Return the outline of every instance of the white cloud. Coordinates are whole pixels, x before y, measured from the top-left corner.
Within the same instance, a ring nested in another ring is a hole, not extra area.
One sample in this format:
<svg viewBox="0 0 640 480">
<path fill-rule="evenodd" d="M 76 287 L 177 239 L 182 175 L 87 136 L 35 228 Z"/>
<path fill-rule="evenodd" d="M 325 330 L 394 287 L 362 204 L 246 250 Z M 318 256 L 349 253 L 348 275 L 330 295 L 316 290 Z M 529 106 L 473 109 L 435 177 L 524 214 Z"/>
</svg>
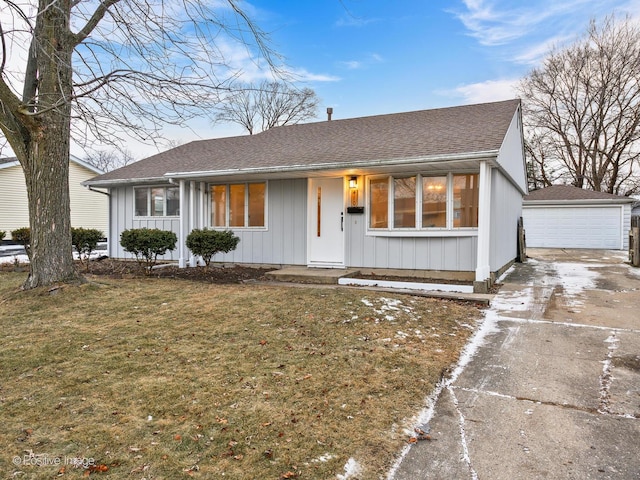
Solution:
<svg viewBox="0 0 640 480">
<path fill-rule="evenodd" d="M 441 93 L 448 96 L 463 98 L 465 103 L 472 104 L 512 99 L 517 97 L 516 87 L 520 79 L 501 79 L 499 80 L 489 80 L 482 82 L 464 85 L 455 88 Z"/>
<path fill-rule="evenodd" d="M 359 60 L 351 60 L 339 62 L 339 65 L 350 70 L 354 70 L 364 68 L 370 65 L 385 62 L 382 56 L 375 53 L 371 53 L 366 58 Z"/>
<path fill-rule="evenodd" d="M 378 22 L 378 19 L 357 17 L 353 15 L 349 14 L 345 14 L 336 21 L 335 24 L 336 27 L 362 27 L 372 23 Z"/>
</svg>

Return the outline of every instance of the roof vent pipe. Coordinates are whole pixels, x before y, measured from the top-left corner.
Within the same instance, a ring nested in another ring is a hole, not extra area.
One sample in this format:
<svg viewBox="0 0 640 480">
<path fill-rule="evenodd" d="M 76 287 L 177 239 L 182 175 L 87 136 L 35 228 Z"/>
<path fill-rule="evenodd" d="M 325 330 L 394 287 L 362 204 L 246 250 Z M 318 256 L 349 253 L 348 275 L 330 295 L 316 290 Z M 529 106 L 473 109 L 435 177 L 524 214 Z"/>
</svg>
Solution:
<svg viewBox="0 0 640 480">
<path fill-rule="evenodd" d="M 332 107 L 328 107 L 327 110 L 328 121 L 331 121 L 332 119 L 333 109 Z"/>
</svg>

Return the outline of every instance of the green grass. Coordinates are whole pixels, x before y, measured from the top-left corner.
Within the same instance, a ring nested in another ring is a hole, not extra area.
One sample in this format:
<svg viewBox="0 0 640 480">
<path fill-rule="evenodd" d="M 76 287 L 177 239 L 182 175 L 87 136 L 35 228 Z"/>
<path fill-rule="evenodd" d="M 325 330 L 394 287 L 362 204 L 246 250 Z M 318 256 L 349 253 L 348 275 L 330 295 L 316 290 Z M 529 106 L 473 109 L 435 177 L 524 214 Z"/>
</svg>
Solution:
<svg viewBox="0 0 640 480">
<path fill-rule="evenodd" d="M 180 280 L 156 279 L 107 280 L 96 277 L 92 283 L 55 290 L 18 291 L 25 274 L 0 273 L 0 317 L 2 324 L 0 351 L 0 467 L 6 478 L 38 479 L 95 477 L 100 478 L 173 479 L 194 478 L 269 479 L 290 478 L 335 479 L 351 456 L 363 467 L 357 478 L 370 479 L 383 477 L 409 436 L 405 432 L 444 371 L 456 361 L 480 313 L 476 307 L 445 301 L 351 289 L 297 288 L 248 285 L 219 286 Z M 14 465 L 11 458 L 33 454 L 41 461 L 92 459 L 104 472 L 58 465 Z"/>
</svg>

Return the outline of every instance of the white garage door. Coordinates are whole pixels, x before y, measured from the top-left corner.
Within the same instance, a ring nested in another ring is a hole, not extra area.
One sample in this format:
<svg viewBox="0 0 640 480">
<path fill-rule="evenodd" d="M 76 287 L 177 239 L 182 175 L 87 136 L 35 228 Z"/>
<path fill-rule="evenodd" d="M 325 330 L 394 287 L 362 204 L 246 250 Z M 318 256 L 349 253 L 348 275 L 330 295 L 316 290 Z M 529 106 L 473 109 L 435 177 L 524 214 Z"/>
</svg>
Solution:
<svg viewBox="0 0 640 480">
<path fill-rule="evenodd" d="M 621 232 L 622 211 L 620 207 L 546 207 L 523 207 L 523 218 L 526 235 L 526 246 L 534 248 L 583 248 L 606 249 L 622 249 L 622 230 Z"/>
</svg>

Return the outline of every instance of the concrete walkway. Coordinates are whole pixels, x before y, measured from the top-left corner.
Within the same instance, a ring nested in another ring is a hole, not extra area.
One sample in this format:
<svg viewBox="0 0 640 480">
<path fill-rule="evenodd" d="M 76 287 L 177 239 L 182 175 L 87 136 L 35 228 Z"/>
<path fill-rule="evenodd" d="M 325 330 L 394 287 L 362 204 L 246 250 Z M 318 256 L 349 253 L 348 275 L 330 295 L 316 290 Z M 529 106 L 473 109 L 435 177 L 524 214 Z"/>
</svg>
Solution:
<svg viewBox="0 0 640 480">
<path fill-rule="evenodd" d="M 625 264 L 625 252 L 598 251 L 528 250 L 530 262 L 512 267 L 476 335 L 469 345 L 453 375 L 439 387 L 422 419 L 430 430 L 432 439 L 419 442 L 407 448 L 402 459 L 389 476 L 395 480 L 450 479 L 512 480 L 517 479 L 640 479 L 640 271 Z"/>
</svg>

